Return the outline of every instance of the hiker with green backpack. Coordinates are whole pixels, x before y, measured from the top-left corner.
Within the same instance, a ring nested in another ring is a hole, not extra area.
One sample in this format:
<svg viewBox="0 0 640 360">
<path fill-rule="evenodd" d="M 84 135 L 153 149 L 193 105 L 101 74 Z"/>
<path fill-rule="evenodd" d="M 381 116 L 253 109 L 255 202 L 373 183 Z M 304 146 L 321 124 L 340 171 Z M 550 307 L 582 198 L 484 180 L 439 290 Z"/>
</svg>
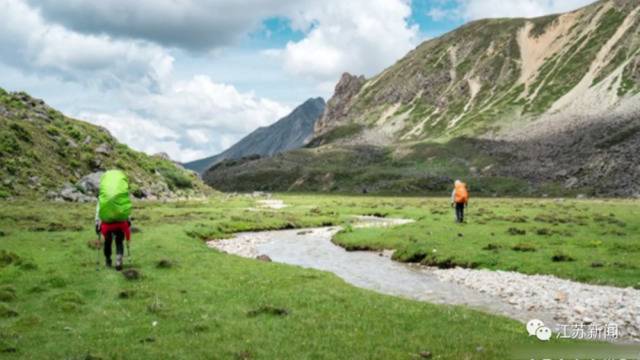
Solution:
<svg viewBox="0 0 640 360">
<path fill-rule="evenodd" d="M 100 180 L 99 192 L 95 218 L 96 226 L 96 234 L 104 236 L 104 252 L 106 267 L 112 267 L 112 244 L 115 237 L 116 253 L 116 260 L 115 267 L 118 271 L 122 270 L 124 251 L 124 240 L 130 241 L 131 233 L 131 222 L 130 218 L 132 205 L 129 195 L 128 177 L 121 170 L 111 170 L 104 173 Z"/>
</svg>

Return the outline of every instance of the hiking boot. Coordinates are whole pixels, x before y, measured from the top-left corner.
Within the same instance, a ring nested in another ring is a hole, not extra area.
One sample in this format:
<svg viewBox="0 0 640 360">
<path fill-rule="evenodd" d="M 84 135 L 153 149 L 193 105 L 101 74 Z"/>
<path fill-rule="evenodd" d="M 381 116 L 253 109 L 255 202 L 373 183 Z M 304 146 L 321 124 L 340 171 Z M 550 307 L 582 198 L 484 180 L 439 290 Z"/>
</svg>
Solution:
<svg viewBox="0 0 640 360">
<path fill-rule="evenodd" d="M 108 268 L 112 267 L 112 260 L 109 258 L 107 258 L 105 262 L 106 267 L 110 267 Z"/>
<path fill-rule="evenodd" d="M 116 263 L 115 268 L 117 271 L 121 271 L 123 267 L 123 256 L 121 255 L 117 255 L 116 259 Z"/>
</svg>

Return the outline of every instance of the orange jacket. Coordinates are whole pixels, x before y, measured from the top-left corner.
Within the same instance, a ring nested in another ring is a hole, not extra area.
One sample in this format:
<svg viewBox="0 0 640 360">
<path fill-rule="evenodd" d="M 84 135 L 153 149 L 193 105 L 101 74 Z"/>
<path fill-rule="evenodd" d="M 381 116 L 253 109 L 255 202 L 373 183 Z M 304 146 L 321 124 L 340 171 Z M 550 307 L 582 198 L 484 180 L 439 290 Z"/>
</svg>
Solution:
<svg viewBox="0 0 640 360">
<path fill-rule="evenodd" d="M 460 183 L 455 185 L 455 188 L 452 195 L 452 202 L 458 203 L 467 204 L 469 199 L 469 193 L 467 189 L 466 184 L 462 183 Z"/>
</svg>

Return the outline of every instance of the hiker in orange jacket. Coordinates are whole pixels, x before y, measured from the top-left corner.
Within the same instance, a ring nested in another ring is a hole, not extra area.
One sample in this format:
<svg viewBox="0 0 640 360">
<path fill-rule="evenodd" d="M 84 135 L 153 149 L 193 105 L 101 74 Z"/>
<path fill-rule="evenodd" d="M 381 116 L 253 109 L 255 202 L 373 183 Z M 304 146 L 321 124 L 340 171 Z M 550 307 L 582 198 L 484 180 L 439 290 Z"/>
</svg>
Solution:
<svg viewBox="0 0 640 360">
<path fill-rule="evenodd" d="M 452 193 L 451 202 L 451 206 L 455 207 L 456 213 L 456 220 L 459 224 L 464 222 L 464 210 L 468 205 L 469 193 L 467 189 L 466 184 L 459 180 L 456 180 L 454 184 L 454 189 Z"/>
</svg>

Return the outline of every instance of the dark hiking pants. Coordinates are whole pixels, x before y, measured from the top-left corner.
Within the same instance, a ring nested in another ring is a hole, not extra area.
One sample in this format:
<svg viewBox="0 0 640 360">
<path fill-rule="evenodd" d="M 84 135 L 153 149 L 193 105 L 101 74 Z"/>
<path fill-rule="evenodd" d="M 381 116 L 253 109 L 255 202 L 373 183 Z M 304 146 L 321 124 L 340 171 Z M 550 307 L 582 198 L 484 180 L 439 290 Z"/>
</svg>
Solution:
<svg viewBox="0 0 640 360">
<path fill-rule="evenodd" d="M 455 205 L 456 217 L 456 221 L 460 223 L 464 222 L 464 216 L 465 204 L 463 203 L 456 203 Z"/>
<path fill-rule="evenodd" d="M 121 231 L 115 231 L 113 232 L 107 232 L 105 237 L 104 248 L 104 254 L 106 259 L 111 259 L 112 251 L 112 243 L 115 236 L 116 252 L 117 255 L 124 255 L 124 233 Z"/>
</svg>

